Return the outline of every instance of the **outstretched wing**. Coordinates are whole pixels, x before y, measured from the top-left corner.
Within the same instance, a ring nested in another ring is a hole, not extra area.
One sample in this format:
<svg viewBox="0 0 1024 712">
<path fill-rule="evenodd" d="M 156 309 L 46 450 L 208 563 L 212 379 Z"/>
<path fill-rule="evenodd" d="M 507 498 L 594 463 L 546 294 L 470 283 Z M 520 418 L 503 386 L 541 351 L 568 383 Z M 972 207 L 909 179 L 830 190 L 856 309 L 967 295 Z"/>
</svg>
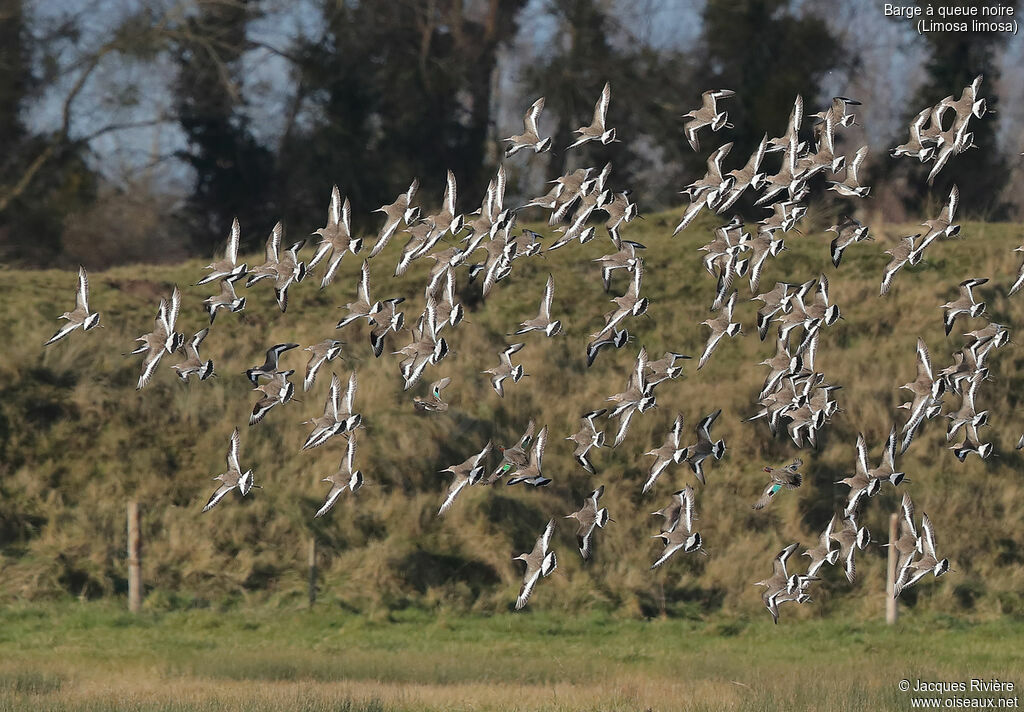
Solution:
<svg viewBox="0 0 1024 712">
<path fill-rule="evenodd" d="M 516 611 L 522 609 L 528 601 L 541 575 L 541 567 L 537 565 L 536 570 L 531 571 L 528 566 L 527 573 L 527 577 L 525 579 L 515 606 Z"/>
<path fill-rule="evenodd" d="M 544 531 L 538 541 L 541 546 L 541 551 L 547 552 L 549 547 L 550 541 L 554 531 L 555 525 L 555 519 L 550 519 L 546 526 Z"/>
<path fill-rule="evenodd" d="M 169 335 L 174 331 L 177 318 L 180 310 L 181 294 L 176 284 L 173 289 L 169 306 L 163 312 L 163 324 L 167 334 Z"/>
<path fill-rule="evenodd" d="M 606 117 L 611 95 L 610 83 L 605 83 L 600 97 L 595 107 L 593 118 L 593 125 L 598 126 L 603 132 L 605 125 Z"/>
<path fill-rule="evenodd" d="M 682 413 L 678 413 L 674 421 L 670 432 L 672 445 L 675 449 L 679 449 L 684 421 Z"/>
<path fill-rule="evenodd" d="M 541 306 L 541 312 L 545 318 L 550 318 L 550 311 L 553 298 L 554 286 L 554 282 L 553 275 L 549 274 L 545 287 L 544 293 Z"/>
<path fill-rule="evenodd" d="M 200 359 L 199 352 L 199 346 L 209 333 L 209 326 L 196 333 L 189 342 L 189 349 L 191 353 L 196 359 Z"/>
<path fill-rule="evenodd" d="M 769 504 L 772 498 L 781 488 L 781 486 L 773 481 L 768 483 L 759 499 L 752 506 L 753 509 L 758 510 L 762 509 Z"/>
<path fill-rule="evenodd" d="M 428 355 L 427 357 L 418 357 L 414 359 L 408 370 L 404 375 L 405 379 L 404 390 L 407 390 L 417 383 L 430 360 Z M 501 395 L 500 390 L 498 395 Z"/>
<path fill-rule="evenodd" d="M 234 487 L 223 484 L 216 490 L 202 510 L 204 513 L 208 511 L 218 504 Z"/>
<path fill-rule="evenodd" d="M 81 325 L 77 323 L 69 322 L 60 327 L 60 328 L 49 340 L 44 343 L 45 347 L 63 338 Z"/>
<path fill-rule="evenodd" d="M 937 558 L 936 553 L 934 530 L 931 521 L 927 514 L 923 514 L 921 526 L 924 539 L 924 550 L 926 554 Z"/>
<path fill-rule="evenodd" d="M 348 472 L 353 473 L 354 471 L 354 459 L 356 447 L 356 437 L 354 432 L 349 435 L 345 459 L 345 464 Z"/>
<path fill-rule="evenodd" d="M 455 215 L 455 208 L 457 196 L 457 189 L 455 176 L 451 170 L 448 170 L 446 180 L 446 187 L 443 200 L 445 209 L 453 216 Z"/>
<path fill-rule="evenodd" d="M 785 572 L 785 567 L 788 560 L 793 553 L 798 548 L 798 544 L 794 543 L 784 548 L 777 556 L 777 561 L 781 563 L 781 564 Z"/>
<path fill-rule="evenodd" d="M 446 498 L 441 505 L 438 511 L 438 515 L 442 515 L 448 511 L 461 491 L 468 485 L 469 481 L 468 479 L 457 479 L 450 487 Z"/>
<path fill-rule="evenodd" d="M 354 397 L 357 387 L 357 378 L 356 373 L 354 370 L 350 376 L 346 392 L 342 404 L 341 411 L 349 414 L 353 414 L 353 403 Z"/>
<path fill-rule="evenodd" d="M 435 398 L 440 398 L 440 391 L 449 385 L 451 381 L 451 377 L 445 377 L 431 384 L 431 393 Z"/>
<path fill-rule="evenodd" d="M 531 463 L 539 472 L 541 467 L 544 450 L 546 445 L 548 430 L 547 426 L 544 426 L 539 433 L 534 444 L 533 451 L 533 458 Z"/>
<path fill-rule="evenodd" d="M 419 185 L 418 178 L 414 178 L 404 195 L 407 203 L 407 207 L 411 207 L 411 204 L 418 189 Z"/>
<path fill-rule="evenodd" d="M 525 115 L 524 120 L 524 126 L 526 133 L 531 133 L 539 137 L 538 124 L 538 120 L 545 104 L 545 98 L 541 97 L 532 105 Z"/>
<path fill-rule="evenodd" d="M 804 109 L 802 95 L 797 95 L 791 115 L 790 127 L 794 134 L 799 130 L 802 124 Z"/>
<path fill-rule="evenodd" d="M 137 390 L 140 390 L 146 386 L 150 380 L 156 368 L 164 353 L 164 349 L 150 349 L 146 354 L 143 364 L 143 370 L 137 384 Z"/>
<path fill-rule="evenodd" d="M 274 226 L 266 244 L 265 253 L 265 260 L 269 263 L 276 264 L 279 260 L 279 254 L 280 246 L 283 235 L 283 224 L 279 222 Z"/>
<path fill-rule="evenodd" d="M 757 173 L 760 167 L 766 152 L 768 141 L 767 133 L 764 135 L 755 152 L 752 156 L 750 162 L 750 166 L 753 170 L 754 173 Z"/>
<path fill-rule="evenodd" d="M 835 121 L 832 112 L 826 112 L 825 124 L 821 139 L 829 155 L 834 154 L 835 148 L 834 139 L 835 141 Z"/>
<path fill-rule="evenodd" d="M 270 410 L 280 402 L 275 398 L 265 397 L 261 397 L 255 404 L 249 420 L 249 425 L 254 425 L 260 422 Z"/>
<path fill-rule="evenodd" d="M 337 374 L 332 374 L 332 378 L 327 403 L 325 409 L 325 415 L 331 415 L 337 421 L 339 418 L 341 396 L 340 395 L 340 381 Z"/>
<path fill-rule="evenodd" d="M 233 264 L 237 261 L 237 256 L 240 238 L 240 225 L 236 216 L 232 223 L 225 253 L 225 259 Z"/>
<path fill-rule="evenodd" d="M 644 392 L 646 381 L 646 376 L 645 372 L 648 364 L 648 355 L 645 347 L 642 346 L 638 353 L 636 361 L 634 365 L 633 372 L 630 374 L 629 385 L 635 387 Z"/>
<path fill-rule="evenodd" d="M 685 527 L 687 532 L 692 532 L 693 528 L 693 522 L 695 518 L 695 495 L 692 486 L 687 485 L 680 496 L 682 505 L 681 513 L 681 520 Z"/>
<path fill-rule="evenodd" d="M 80 265 L 78 277 L 78 288 L 76 296 L 76 306 L 81 309 L 88 311 L 89 286 L 87 274 L 85 268 Z"/>
<path fill-rule="evenodd" d="M 724 331 L 715 331 L 713 330 L 709 337 L 704 350 L 701 355 L 698 361 L 697 370 L 700 370 L 706 363 L 714 351 L 724 335 Z"/>
<path fill-rule="evenodd" d="M 870 468 L 868 461 L 868 454 L 865 440 L 863 433 L 859 433 L 856 445 L 856 465 L 858 474 L 864 474 L 866 475 Z"/>
<path fill-rule="evenodd" d="M 820 541 L 826 544 L 827 548 L 831 548 L 832 535 L 835 530 L 838 523 L 838 514 L 834 514 L 832 518 L 820 537 Z"/>
<path fill-rule="evenodd" d="M 344 229 L 344 233 L 347 237 L 351 235 L 351 227 L 350 223 L 351 219 L 351 211 L 349 199 L 346 197 L 342 206 L 340 224 Z"/>
<path fill-rule="evenodd" d="M 342 220 L 342 209 L 340 193 L 337 185 L 333 185 L 331 199 L 329 206 L 328 221 L 328 226 L 335 226 L 340 224 Z"/>
<path fill-rule="evenodd" d="M 858 149 L 853 160 L 848 167 L 848 176 L 852 178 L 854 182 L 859 182 L 859 171 L 868 152 L 868 146 L 865 145 Z"/>
<path fill-rule="evenodd" d="M 926 374 L 929 379 L 933 379 L 933 373 L 929 350 L 923 340 L 919 338 L 916 346 L 919 363 L 919 375 Z"/>
<path fill-rule="evenodd" d="M 473 462 L 473 468 L 479 467 L 489 454 L 492 448 L 492 443 L 489 439 L 482 450 L 475 455 Z"/>
<path fill-rule="evenodd" d="M 959 204 L 960 196 L 958 187 L 954 184 L 949 195 L 948 201 L 943 210 L 944 216 L 950 223 L 954 218 Z"/>
<path fill-rule="evenodd" d="M 908 493 L 904 493 L 901 505 L 901 514 L 903 519 L 903 523 L 907 530 L 915 536 L 917 536 L 916 527 L 914 520 L 914 506 Z"/>
<path fill-rule="evenodd" d="M 303 383 L 304 391 L 308 391 L 314 382 L 319 369 L 327 360 L 326 354 L 319 354 L 314 352 L 307 364 L 305 377 Z"/>
<path fill-rule="evenodd" d="M 883 455 L 883 465 L 887 465 L 890 470 L 895 470 L 895 461 L 897 446 L 897 431 L 895 423 L 891 428 L 890 433 L 886 441 L 885 448 Z"/>
<path fill-rule="evenodd" d="M 347 484 L 335 484 L 330 491 L 324 503 L 319 510 L 315 513 L 314 518 L 318 518 L 329 512 L 334 506 L 347 487 Z"/>
<path fill-rule="evenodd" d="M 361 269 L 361 274 L 358 289 L 358 295 L 359 299 L 367 304 L 372 306 L 369 290 L 369 272 L 368 261 L 364 259 Z"/>
<path fill-rule="evenodd" d="M 702 434 L 710 440 L 710 430 L 713 424 L 722 411 L 721 409 L 718 409 L 707 416 L 698 423 L 696 430 L 698 435 Z"/>
<path fill-rule="evenodd" d="M 523 343 L 515 343 L 509 345 L 500 353 L 501 362 L 508 366 L 511 366 L 511 356 L 521 350 L 525 344 Z"/>
<path fill-rule="evenodd" d="M 489 214 L 495 220 L 503 209 L 504 200 L 506 188 L 506 174 L 504 165 L 499 165 L 495 180 L 495 186 L 491 198 L 490 206 L 491 211 Z M 543 97 L 540 101 L 543 108 Z"/>
<path fill-rule="evenodd" d="M 675 553 L 684 545 L 682 542 L 678 544 L 671 544 L 666 547 L 661 557 L 652 564 L 651 569 L 657 568 L 663 564 Z"/>
<path fill-rule="evenodd" d="M 229 449 L 227 457 L 227 462 L 229 470 L 242 471 L 239 464 L 240 434 L 236 426 L 230 438 Z"/>
<path fill-rule="evenodd" d="M 577 536 L 579 550 L 583 559 L 589 560 L 592 553 L 592 544 L 595 525 L 591 525 L 584 534 Z"/>
</svg>

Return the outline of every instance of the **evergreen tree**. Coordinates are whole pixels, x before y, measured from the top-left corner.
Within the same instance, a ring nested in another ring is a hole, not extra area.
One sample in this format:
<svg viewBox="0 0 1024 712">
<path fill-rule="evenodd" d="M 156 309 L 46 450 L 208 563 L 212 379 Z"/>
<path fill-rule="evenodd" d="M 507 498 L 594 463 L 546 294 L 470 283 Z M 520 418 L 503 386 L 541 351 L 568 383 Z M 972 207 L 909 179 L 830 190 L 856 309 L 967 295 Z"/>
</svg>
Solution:
<svg viewBox="0 0 1024 712">
<path fill-rule="evenodd" d="M 27 45 L 22 0 L 0 0 L 0 146 L 16 146 L 26 133 L 20 114 L 24 107 L 23 103 L 34 81 Z M 0 161 L 6 160 L 9 156 L 0 156 Z"/>
<path fill-rule="evenodd" d="M 706 89 L 729 89 L 736 92 L 735 96 L 723 101 L 722 108 L 727 110 L 732 129 L 723 130 L 714 141 L 701 142 L 702 155 L 706 155 L 724 142 L 734 141 L 728 162 L 741 164 L 747 160 L 766 132 L 771 136 L 780 136 L 784 131 L 797 94 L 804 98 L 805 116 L 821 110 L 817 106 L 822 77 L 840 62 L 844 52 L 825 21 L 815 15 L 795 15 L 788 0 L 708 0 L 703 13 L 704 27 L 699 50 L 703 56 L 701 75 Z M 700 97 L 694 97 L 692 103 L 697 106 Z M 805 117 L 805 129 L 811 124 Z"/>
<path fill-rule="evenodd" d="M 460 207 L 481 198 L 491 167 L 486 162 L 491 115 L 491 86 L 499 45 L 516 34 L 515 18 L 526 0 L 492 0 L 474 5 L 481 13 L 470 13 L 459 0 L 376 2 L 368 0 L 341 3 L 325 0 L 322 7 L 325 37 L 299 43 L 291 52 L 296 58 L 295 80 L 305 98 L 311 125 L 286 137 L 281 154 L 290 214 L 306 221 L 324 212 L 332 182 L 351 200 L 355 222 L 368 220 L 369 211 L 394 198 L 416 176 L 422 181 L 418 199 L 433 208 L 440 202 L 447 169 L 453 169 L 459 186 Z"/>
<path fill-rule="evenodd" d="M 182 38 L 175 48 L 177 76 L 174 86 L 176 116 L 188 142 L 188 148 L 179 155 L 195 172 L 195 187 L 186 204 L 185 222 L 189 227 L 193 244 L 203 248 L 222 244 L 234 217 L 239 217 L 244 227 L 242 235 L 248 246 L 260 244 L 276 218 L 273 191 L 274 156 L 254 138 L 243 112 L 241 61 L 247 46 L 247 25 L 253 17 L 255 4 L 249 0 L 209 0 L 200 5 L 197 13 L 186 20 L 180 34 Z"/>
</svg>

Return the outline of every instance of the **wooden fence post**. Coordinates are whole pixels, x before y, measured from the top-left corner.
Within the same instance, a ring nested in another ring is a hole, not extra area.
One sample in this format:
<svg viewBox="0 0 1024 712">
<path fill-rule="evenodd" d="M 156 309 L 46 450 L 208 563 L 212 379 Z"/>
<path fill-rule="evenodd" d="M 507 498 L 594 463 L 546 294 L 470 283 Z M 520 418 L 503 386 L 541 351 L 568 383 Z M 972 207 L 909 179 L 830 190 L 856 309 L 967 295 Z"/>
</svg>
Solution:
<svg viewBox="0 0 1024 712">
<path fill-rule="evenodd" d="M 128 573 L 129 601 L 129 609 L 132 613 L 136 613 L 141 609 L 142 597 L 141 562 L 141 548 L 139 520 L 139 509 L 137 501 L 129 501 L 127 508 Z"/>
<path fill-rule="evenodd" d="M 887 570 L 886 597 L 886 621 L 888 625 L 896 624 L 898 617 L 898 608 L 895 594 L 896 578 L 896 571 L 898 555 L 895 545 L 898 535 L 899 514 L 893 512 L 890 516 L 889 525 L 889 540 Z"/>
<path fill-rule="evenodd" d="M 315 534 L 310 537 L 308 552 L 309 584 L 308 582 L 308 597 L 310 609 L 314 606 L 316 600 L 317 588 L 317 547 Z"/>
</svg>

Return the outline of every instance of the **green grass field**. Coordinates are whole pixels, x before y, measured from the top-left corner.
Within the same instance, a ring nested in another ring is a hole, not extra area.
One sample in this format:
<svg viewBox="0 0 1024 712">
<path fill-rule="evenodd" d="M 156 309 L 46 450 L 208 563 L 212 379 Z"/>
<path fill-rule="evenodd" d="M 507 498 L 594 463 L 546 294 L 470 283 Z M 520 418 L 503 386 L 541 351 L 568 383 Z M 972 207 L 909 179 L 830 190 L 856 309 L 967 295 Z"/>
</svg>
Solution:
<svg viewBox="0 0 1024 712">
<path fill-rule="evenodd" d="M 376 621 L 323 605 L 312 611 L 260 609 L 226 611 L 200 610 L 132 616 L 113 603 L 70 603 L 44 606 L 15 605 L 0 612 L 0 710 L 124 710 L 178 712 L 225 710 L 387 711 L 438 710 L 834 710 L 871 712 L 910 709 L 910 694 L 897 690 L 900 679 L 957 680 L 979 677 L 1024 682 L 1024 624 L 1020 622 L 976 622 L 948 617 L 908 615 L 892 628 L 880 622 L 808 621 L 775 627 L 765 619 L 666 620 L 635 621 L 595 614 L 569 617 L 544 613 L 502 614 L 490 617 L 405 613 Z"/>
</svg>

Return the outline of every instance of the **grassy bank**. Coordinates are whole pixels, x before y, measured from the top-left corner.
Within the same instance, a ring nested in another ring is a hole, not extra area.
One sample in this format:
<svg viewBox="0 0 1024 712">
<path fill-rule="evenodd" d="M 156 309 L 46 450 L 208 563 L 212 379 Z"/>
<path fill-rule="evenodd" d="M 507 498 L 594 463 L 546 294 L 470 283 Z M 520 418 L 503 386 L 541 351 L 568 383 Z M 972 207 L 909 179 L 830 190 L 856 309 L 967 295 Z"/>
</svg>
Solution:
<svg viewBox="0 0 1024 712">
<path fill-rule="evenodd" d="M 810 217 L 787 241 L 789 249 L 765 268 L 763 289 L 780 279 L 799 282 L 826 273 L 845 318 L 823 334 L 816 365 L 836 385 L 840 411 L 822 431 L 819 451 L 798 451 L 787 440 L 772 439 L 764 422 L 746 423 L 765 371 L 754 364 L 772 355 L 775 344 L 757 340 L 752 302 L 736 306 L 747 335 L 724 342 L 704 369 L 658 387 L 659 408 L 637 417 L 623 446 L 593 453 L 600 474 L 591 477 L 574 464 L 565 436 L 576 430 L 577 418 L 623 388 L 640 344 L 656 358 L 669 349 L 699 356 L 715 282 L 704 272 L 698 247 L 710 240 L 710 224 L 697 224 L 673 240 L 674 214 L 634 221 L 622 234 L 647 245 L 643 293 L 651 299 L 650 315 L 629 324 L 636 341 L 584 368 L 584 344 L 610 305 L 592 259 L 609 250 L 607 238 L 519 262 L 485 303 L 475 302 L 463 268 L 458 277 L 469 321 L 450 334 L 451 356 L 427 373 L 416 395 L 435 377 L 452 376 L 449 413 L 428 417 L 415 412 L 393 357 L 372 358 L 364 324 L 341 331 L 348 357 L 325 368 L 313 390 L 274 410 L 255 428 L 244 425 L 255 398 L 241 371 L 261 361 L 266 346 L 286 340 L 306 345 L 337 334 L 338 305 L 352 300 L 360 261 L 347 256 L 334 284 L 320 292 L 314 278 L 294 287 L 288 312 L 282 315 L 265 283 L 251 289 L 242 314 L 220 314 L 204 346 L 221 378 L 182 385 L 164 363 L 146 390 L 135 392 L 140 360 L 121 357 L 151 324 L 157 302 L 177 283 L 184 295 L 180 327 L 192 334 L 207 323 L 199 302 L 211 292 L 192 286 L 205 260 L 167 266 L 125 267 L 91 275 L 93 300 L 107 326 L 42 349 L 74 292 L 72 273 L 4 271 L 0 280 L 0 333 L 9 335 L 0 375 L 0 597 L 8 601 L 123 596 L 126 588 L 124 513 L 127 499 L 141 501 L 146 608 L 154 612 L 206 606 L 289 606 L 304 599 L 308 537 L 319 539 L 322 601 L 373 616 L 408 608 L 449 613 L 506 611 L 518 592 L 520 570 L 510 556 L 529 549 L 548 518 L 568 514 L 600 483 L 614 522 L 597 536 L 595 561 L 581 563 L 570 526 L 556 531 L 559 571 L 540 585 L 529 606 L 552 613 L 588 611 L 630 616 L 765 615 L 751 582 L 769 573 L 771 557 L 789 541 L 812 542 L 846 495 L 834 483 L 853 468 L 856 433 L 864 432 L 875 459 L 902 400 L 896 388 L 915 377 L 914 346 L 919 335 L 930 345 L 936 368 L 943 368 L 981 318 L 962 322 L 945 338 L 940 308 L 966 277 L 992 278 L 977 294 L 988 303 L 987 317 L 1013 327 L 1024 322 L 1024 297 L 1007 298 L 1024 227 L 964 222 L 960 239 L 935 243 L 920 266 L 903 270 L 887 298 L 877 296 L 886 250 L 903 231 L 898 226 L 874 226 L 877 241 L 851 246 L 839 271 L 828 262 L 829 216 Z M 958 464 L 944 441 L 944 419 L 930 422 L 900 463 L 918 510 L 930 514 L 941 549 L 958 572 L 909 590 L 906 606 L 989 618 L 1024 615 L 1023 457 L 1012 448 L 1024 426 L 1019 416 L 1024 355 L 1013 343 L 994 355 L 977 403 L 988 410 L 997 457 Z M 682 557 L 654 573 L 648 570 L 658 551 L 651 512 L 693 477 L 685 468 L 672 468 L 646 497 L 639 494 L 650 460 L 641 454 L 661 443 L 677 411 L 685 415 L 688 443 L 700 416 L 722 407 L 716 432 L 729 446 L 698 493 L 701 532 L 711 557 Z M 436 472 L 478 450 L 488 438 L 507 446 L 532 418 L 551 429 L 544 470 L 555 482 L 544 490 L 469 488 L 445 518 L 434 517 L 449 478 Z M 341 441 L 300 454 L 308 417 L 321 413 L 332 369 L 344 378 L 356 368 L 360 385 L 356 401 L 365 425 L 357 458 L 368 485 L 322 520 L 312 520 L 345 448 Z M 875 617 L 882 606 L 885 550 L 874 545 L 858 556 L 856 585 L 829 569 L 811 604 L 785 611 L 783 622 L 823 616 Z M 534 315 L 547 274 L 556 275 L 554 311 L 566 328 L 553 340 L 529 334 L 520 359 L 529 375 L 499 399 L 483 374 L 518 321 Z M 200 515 L 236 424 L 242 428 L 242 458 L 265 488 Z M 375 298 L 403 295 L 410 322 L 422 307 L 427 260 L 417 261 L 403 278 L 390 278 L 401 245 L 395 244 L 370 263 Z M 761 466 L 803 457 L 806 483 L 759 513 L 750 509 L 765 481 Z M 898 497 L 888 488 L 865 508 L 864 520 L 880 541 Z M 306 354 L 296 349 L 281 364 L 302 373 Z M 405 344 L 391 337 L 386 352 Z"/>
</svg>

